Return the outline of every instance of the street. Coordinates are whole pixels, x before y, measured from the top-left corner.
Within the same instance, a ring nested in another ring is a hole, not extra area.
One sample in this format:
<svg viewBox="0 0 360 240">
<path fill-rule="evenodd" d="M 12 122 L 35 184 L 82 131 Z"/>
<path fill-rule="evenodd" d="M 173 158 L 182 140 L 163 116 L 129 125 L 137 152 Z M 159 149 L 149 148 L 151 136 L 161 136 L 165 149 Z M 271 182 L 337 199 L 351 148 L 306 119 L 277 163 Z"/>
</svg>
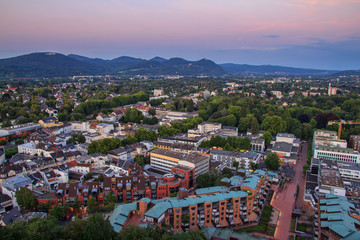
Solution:
<svg viewBox="0 0 360 240">
<path fill-rule="evenodd" d="M 300 154 L 300 160 L 298 160 L 295 169 L 295 173 L 292 180 L 284 184 L 284 188 L 281 192 L 277 192 L 271 203 L 271 205 L 279 210 L 280 212 L 278 224 L 274 235 L 275 239 L 284 240 L 288 240 L 290 234 L 293 235 L 290 230 L 292 211 L 295 206 L 299 209 L 306 211 L 305 215 L 311 215 L 312 211 L 311 207 L 303 201 L 305 182 L 303 174 L 303 165 L 306 164 L 307 148 L 307 144 L 306 141 L 303 145 L 302 150 Z M 299 185 L 299 196 L 296 198 L 297 185 Z"/>
</svg>

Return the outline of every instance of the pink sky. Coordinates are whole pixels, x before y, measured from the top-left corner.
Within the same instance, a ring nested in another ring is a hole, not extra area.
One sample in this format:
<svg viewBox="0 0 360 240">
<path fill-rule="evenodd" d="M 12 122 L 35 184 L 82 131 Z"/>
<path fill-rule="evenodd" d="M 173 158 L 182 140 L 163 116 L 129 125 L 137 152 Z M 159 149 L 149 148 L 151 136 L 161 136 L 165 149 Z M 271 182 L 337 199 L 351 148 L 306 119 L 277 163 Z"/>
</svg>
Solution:
<svg viewBox="0 0 360 240">
<path fill-rule="evenodd" d="M 298 46 L 311 47 L 323 43 L 331 45 L 349 41 L 360 41 L 360 0 L 214 0 L 85 0 L 65 0 L 59 1 L 37 0 L 0 1 L 0 57 L 7 57 L 35 51 L 55 51 L 67 54 L 75 53 L 93 57 L 111 58 L 126 55 L 148 58 L 157 55 L 168 57 L 180 56 L 191 59 L 198 59 L 211 56 L 214 51 L 248 50 L 257 51 L 276 51 Z"/>
</svg>

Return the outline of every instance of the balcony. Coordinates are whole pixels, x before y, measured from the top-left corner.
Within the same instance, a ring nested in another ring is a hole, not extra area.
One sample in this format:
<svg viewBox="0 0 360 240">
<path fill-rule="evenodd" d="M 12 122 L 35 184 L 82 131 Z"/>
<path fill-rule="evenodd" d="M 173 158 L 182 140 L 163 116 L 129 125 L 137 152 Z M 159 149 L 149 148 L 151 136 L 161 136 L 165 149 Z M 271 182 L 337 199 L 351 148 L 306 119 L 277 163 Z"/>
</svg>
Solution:
<svg viewBox="0 0 360 240">
<path fill-rule="evenodd" d="M 204 214 L 198 214 L 197 217 L 199 219 L 204 219 Z"/>
</svg>

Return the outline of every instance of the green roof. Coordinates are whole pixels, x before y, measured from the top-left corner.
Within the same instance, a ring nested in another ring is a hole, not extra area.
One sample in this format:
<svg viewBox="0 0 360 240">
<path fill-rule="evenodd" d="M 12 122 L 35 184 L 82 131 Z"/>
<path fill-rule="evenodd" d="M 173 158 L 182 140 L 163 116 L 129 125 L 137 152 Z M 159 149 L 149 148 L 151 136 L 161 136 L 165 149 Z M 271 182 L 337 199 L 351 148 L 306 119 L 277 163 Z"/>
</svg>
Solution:
<svg viewBox="0 0 360 240">
<path fill-rule="evenodd" d="M 200 188 L 195 190 L 196 194 L 199 195 L 213 193 L 215 192 L 226 191 L 228 190 L 228 188 L 224 186 L 213 186 L 215 187 Z"/>
</svg>

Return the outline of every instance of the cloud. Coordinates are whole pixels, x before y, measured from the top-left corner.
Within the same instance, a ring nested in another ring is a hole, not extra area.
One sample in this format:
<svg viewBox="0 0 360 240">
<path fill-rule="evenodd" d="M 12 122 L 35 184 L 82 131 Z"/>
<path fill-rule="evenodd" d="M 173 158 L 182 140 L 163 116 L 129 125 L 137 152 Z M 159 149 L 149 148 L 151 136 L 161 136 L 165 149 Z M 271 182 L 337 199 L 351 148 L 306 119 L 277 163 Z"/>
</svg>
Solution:
<svg viewBox="0 0 360 240">
<path fill-rule="evenodd" d="M 279 35 L 264 35 L 264 37 L 269 38 L 279 38 Z"/>
</svg>

